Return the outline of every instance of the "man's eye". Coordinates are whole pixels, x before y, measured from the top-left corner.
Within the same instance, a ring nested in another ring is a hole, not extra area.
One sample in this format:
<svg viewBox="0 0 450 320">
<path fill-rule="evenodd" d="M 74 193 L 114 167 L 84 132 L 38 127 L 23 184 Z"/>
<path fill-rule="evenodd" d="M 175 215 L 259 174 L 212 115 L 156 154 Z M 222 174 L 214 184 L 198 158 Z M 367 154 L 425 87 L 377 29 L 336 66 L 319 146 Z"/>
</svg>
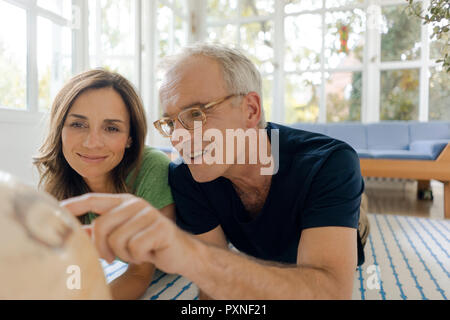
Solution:
<svg viewBox="0 0 450 320">
<path fill-rule="evenodd" d="M 191 117 L 196 118 L 200 118 L 202 114 L 201 112 L 197 110 L 193 110 L 192 112 L 191 110 Z"/>
</svg>

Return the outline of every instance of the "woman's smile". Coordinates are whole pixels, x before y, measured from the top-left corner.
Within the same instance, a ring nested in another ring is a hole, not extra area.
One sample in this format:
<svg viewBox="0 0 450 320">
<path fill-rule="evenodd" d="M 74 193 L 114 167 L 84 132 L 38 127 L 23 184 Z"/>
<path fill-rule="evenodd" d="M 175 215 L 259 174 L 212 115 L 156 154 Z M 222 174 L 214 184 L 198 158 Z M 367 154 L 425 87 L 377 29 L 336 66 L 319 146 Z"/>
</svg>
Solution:
<svg viewBox="0 0 450 320">
<path fill-rule="evenodd" d="M 82 160 L 88 163 L 100 163 L 104 161 L 109 156 L 90 155 L 78 153 L 77 154 L 81 159 Z"/>
</svg>

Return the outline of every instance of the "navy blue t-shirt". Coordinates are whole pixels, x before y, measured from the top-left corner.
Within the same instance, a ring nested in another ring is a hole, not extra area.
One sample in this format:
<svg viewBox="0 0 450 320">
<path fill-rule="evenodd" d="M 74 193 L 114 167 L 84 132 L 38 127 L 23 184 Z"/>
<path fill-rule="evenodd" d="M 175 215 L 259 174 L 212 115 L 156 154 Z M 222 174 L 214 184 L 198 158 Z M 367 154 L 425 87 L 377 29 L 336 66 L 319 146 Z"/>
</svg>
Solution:
<svg viewBox="0 0 450 320">
<path fill-rule="evenodd" d="M 261 212 L 254 218 L 249 215 L 230 181 L 223 177 L 204 183 L 199 183 L 194 180 L 187 165 L 183 163 L 171 163 L 169 169 L 169 181 L 176 206 L 176 221 L 178 226 L 194 235 L 208 232 L 220 225 L 229 241 L 240 251 L 260 259 L 292 264 L 297 263 L 297 251 L 302 230 L 315 227 L 338 226 L 358 228 L 359 214 L 361 198 L 364 188 L 364 182 L 361 176 L 359 159 L 355 151 L 346 143 L 323 135 L 300 130 L 268 122 L 267 130 L 270 139 L 270 129 L 278 129 L 279 141 L 279 170 L 273 177 L 266 201 Z M 364 256 L 358 232 L 358 266 L 364 262 Z"/>
</svg>

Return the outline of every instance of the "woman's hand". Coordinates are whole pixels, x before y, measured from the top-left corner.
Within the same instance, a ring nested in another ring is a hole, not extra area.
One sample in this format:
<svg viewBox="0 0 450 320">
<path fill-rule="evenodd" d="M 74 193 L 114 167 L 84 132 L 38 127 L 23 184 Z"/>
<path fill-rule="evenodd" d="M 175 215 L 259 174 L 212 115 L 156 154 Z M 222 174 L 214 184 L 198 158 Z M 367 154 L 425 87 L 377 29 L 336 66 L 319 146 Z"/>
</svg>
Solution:
<svg viewBox="0 0 450 320">
<path fill-rule="evenodd" d="M 147 262 L 153 263 L 157 267 L 167 273 L 181 273 L 183 266 L 190 265 L 189 261 L 197 244 L 195 239 L 178 228 L 175 224 L 144 200 L 129 194 L 97 194 L 91 193 L 63 201 L 59 203 L 77 217 L 89 211 L 95 212 L 101 216 L 93 222 L 92 231 L 93 241 L 101 257 L 110 263 L 117 257 L 124 261 L 135 264 L 139 264 Z"/>
</svg>

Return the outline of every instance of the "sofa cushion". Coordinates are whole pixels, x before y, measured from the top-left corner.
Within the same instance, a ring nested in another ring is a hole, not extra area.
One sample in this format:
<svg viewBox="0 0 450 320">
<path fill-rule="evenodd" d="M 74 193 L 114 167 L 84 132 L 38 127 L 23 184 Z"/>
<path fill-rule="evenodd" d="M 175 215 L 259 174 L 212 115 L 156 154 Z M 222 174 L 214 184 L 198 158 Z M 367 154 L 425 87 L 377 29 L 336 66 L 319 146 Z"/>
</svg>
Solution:
<svg viewBox="0 0 450 320">
<path fill-rule="evenodd" d="M 445 147 L 450 141 L 450 140 L 416 140 L 418 141 L 413 141 L 410 145 L 410 151 L 413 152 L 425 154 L 428 154 L 433 160 L 437 159 L 439 155 Z"/>
<path fill-rule="evenodd" d="M 445 122 L 434 121 L 430 122 L 410 122 L 409 125 L 410 134 L 410 138 L 412 142 L 419 140 L 433 140 L 446 139 L 450 139 L 450 122 Z"/>
<path fill-rule="evenodd" d="M 408 150 L 371 150 L 370 153 L 374 159 L 394 159 L 415 160 L 433 160 L 431 156 L 429 154 L 417 152 L 413 152 Z"/>
<path fill-rule="evenodd" d="M 357 153 L 359 158 L 373 158 L 373 156 L 370 152 L 370 150 L 364 149 L 355 149 L 355 150 Z"/>
<path fill-rule="evenodd" d="M 327 130 L 327 135 L 333 138 L 343 141 L 347 143 L 355 149 L 367 149 L 367 139 L 366 130 L 364 125 L 359 123 L 337 123 L 335 124 L 329 124 Z"/>
<path fill-rule="evenodd" d="M 311 132 L 327 135 L 327 126 L 326 124 L 310 123 L 304 123 L 298 122 L 300 123 L 296 123 L 289 125 L 293 128 Z"/>
<path fill-rule="evenodd" d="M 397 121 L 385 121 L 387 122 L 373 123 L 367 125 L 367 137 L 368 139 L 367 144 L 369 150 L 408 150 L 410 141 L 409 136 L 409 130 L 408 123 Z"/>
</svg>

